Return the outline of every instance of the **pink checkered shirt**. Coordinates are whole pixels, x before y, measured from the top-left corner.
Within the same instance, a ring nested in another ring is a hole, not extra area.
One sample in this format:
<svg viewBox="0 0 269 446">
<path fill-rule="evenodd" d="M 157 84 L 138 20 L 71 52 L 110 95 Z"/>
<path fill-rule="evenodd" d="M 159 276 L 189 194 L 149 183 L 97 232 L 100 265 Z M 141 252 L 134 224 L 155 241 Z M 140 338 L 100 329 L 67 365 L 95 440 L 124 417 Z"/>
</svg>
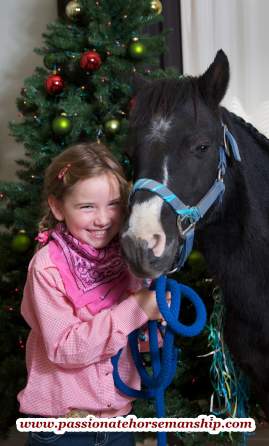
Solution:
<svg viewBox="0 0 269 446">
<path fill-rule="evenodd" d="M 140 380 L 127 345 L 127 337 L 129 333 L 145 324 L 148 320 L 147 316 L 132 296 L 123 299 L 109 309 L 105 309 L 93 316 L 86 307 L 75 309 L 68 298 L 59 271 L 51 261 L 47 245 L 35 254 L 30 264 L 21 307 L 22 314 L 31 329 L 26 346 L 26 362 L 28 377 L 26 387 L 18 393 L 18 399 L 21 413 L 49 416 L 63 416 L 73 409 L 85 410 L 99 417 L 111 417 L 125 415 L 131 411 L 133 399 L 122 394 L 115 388 L 112 373 L 111 357 L 123 348 L 119 368 L 121 378 L 130 386 L 136 389 L 140 389 Z"/>
</svg>

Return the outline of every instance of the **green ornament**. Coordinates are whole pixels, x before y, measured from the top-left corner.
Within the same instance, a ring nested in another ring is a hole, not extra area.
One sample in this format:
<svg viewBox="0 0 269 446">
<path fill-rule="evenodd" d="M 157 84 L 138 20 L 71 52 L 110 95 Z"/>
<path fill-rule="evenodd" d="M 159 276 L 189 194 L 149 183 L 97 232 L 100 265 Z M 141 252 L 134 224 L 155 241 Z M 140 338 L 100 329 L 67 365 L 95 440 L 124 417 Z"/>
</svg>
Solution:
<svg viewBox="0 0 269 446">
<path fill-rule="evenodd" d="M 117 119 L 111 119 L 106 122 L 104 128 L 105 126 L 105 133 L 109 136 L 115 135 L 115 134 L 119 132 L 120 128 L 120 121 Z"/>
<path fill-rule="evenodd" d="M 143 59 L 146 53 L 146 48 L 144 44 L 138 40 L 135 40 L 129 45 L 128 52 L 131 57 L 132 58 L 138 60 Z"/>
<path fill-rule="evenodd" d="M 21 231 L 12 239 L 11 246 L 12 250 L 18 253 L 22 253 L 26 252 L 29 248 L 31 244 L 31 240 L 27 234 L 26 235 L 25 231 Z"/>
<path fill-rule="evenodd" d="M 72 123 L 70 119 L 65 116 L 62 115 L 57 117 L 52 121 L 52 129 L 55 135 L 62 136 L 64 136 L 70 133 L 72 129 Z"/>
</svg>

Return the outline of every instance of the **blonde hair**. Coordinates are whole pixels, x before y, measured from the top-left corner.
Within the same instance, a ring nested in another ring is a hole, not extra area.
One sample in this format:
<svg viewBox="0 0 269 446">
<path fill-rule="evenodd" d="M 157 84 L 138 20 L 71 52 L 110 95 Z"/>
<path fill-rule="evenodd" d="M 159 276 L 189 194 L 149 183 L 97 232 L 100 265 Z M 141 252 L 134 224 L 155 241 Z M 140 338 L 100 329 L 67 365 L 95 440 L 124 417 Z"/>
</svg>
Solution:
<svg viewBox="0 0 269 446">
<path fill-rule="evenodd" d="M 128 184 L 122 167 L 106 146 L 100 143 L 92 143 L 82 143 L 69 147 L 53 159 L 51 163 L 45 171 L 45 175 L 43 189 L 43 203 L 44 215 L 39 224 L 39 232 L 50 230 L 54 228 L 58 222 L 53 215 L 48 204 L 48 197 L 53 196 L 62 201 L 66 195 L 71 192 L 72 188 L 78 181 L 108 173 L 113 174 L 117 179 L 119 184 L 121 200 L 125 211 L 127 210 L 128 190 Z"/>
</svg>

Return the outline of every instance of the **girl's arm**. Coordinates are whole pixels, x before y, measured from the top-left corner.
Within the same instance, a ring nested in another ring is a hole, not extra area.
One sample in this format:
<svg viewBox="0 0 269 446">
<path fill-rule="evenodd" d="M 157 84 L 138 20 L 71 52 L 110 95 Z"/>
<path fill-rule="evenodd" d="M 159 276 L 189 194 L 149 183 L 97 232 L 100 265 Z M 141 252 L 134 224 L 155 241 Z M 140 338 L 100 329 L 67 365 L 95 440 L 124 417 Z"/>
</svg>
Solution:
<svg viewBox="0 0 269 446">
<path fill-rule="evenodd" d="M 83 367 L 106 359 L 114 355 L 127 344 L 129 333 L 145 324 L 149 318 L 135 297 L 131 296 L 113 308 L 103 310 L 87 321 L 83 321 L 75 314 L 73 306 L 66 296 L 63 284 L 57 268 L 50 268 L 40 271 L 33 268 L 29 270 L 22 305 L 22 313 L 25 319 L 34 331 L 38 331 L 43 339 L 49 360 L 65 368 Z"/>
</svg>

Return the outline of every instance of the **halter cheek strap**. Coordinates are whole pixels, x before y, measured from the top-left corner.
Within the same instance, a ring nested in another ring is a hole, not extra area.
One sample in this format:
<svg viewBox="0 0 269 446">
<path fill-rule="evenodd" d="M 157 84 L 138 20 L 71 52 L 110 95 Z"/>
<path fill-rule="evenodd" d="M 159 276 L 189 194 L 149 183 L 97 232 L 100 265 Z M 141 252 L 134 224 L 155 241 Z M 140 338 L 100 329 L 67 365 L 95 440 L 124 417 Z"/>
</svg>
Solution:
<svg viewBox="0 0 269 446">
<path fill-rule="evenodd" d="M 235 160 L 240 162 L 241 160 L 239 149 L 237 143 L 235 139 L 231 133 L 228 129 L 226 125 L 227 124 L 222 123 L 222 124 L 224 131 L 224 145 L 226 153 L 230 156 L 230 149 L 231 149 L 233 157 Z"/>
<path fill-rule="evenodd" d="M 196 206 L 191 207 L 187 205 L 182 201 L 168 188 L 163 184 L 151 179 L 143 178 L 136 181 L 131 192 L 130 201 L 137 190 L 146 190 L 156 194 L 162 198 L 173 210 L 177 215 L 177 224 L 180 236 L 185 241 L 179 255 L 178 266 L 177 264 L 176 270 L 180 270 L 183 266 L 191 251 L 193 246 L 195 225 L 205 214 L 212 205 L 215 202 L 221 198 L 225 190 L 225 186 L 223 180 L 227 166 L 226 153 L 229 154 L 230 147 L 235 160 L 241 161 L 239 150 L 235 139 L 229 131 L 226 125 L 222 124 L 224 129 L 224 144 L 219 147 L 219 156 L 218 173 L 217 178 L 212 186 L 203 198 L 199 202 Z"/>
</svg>

